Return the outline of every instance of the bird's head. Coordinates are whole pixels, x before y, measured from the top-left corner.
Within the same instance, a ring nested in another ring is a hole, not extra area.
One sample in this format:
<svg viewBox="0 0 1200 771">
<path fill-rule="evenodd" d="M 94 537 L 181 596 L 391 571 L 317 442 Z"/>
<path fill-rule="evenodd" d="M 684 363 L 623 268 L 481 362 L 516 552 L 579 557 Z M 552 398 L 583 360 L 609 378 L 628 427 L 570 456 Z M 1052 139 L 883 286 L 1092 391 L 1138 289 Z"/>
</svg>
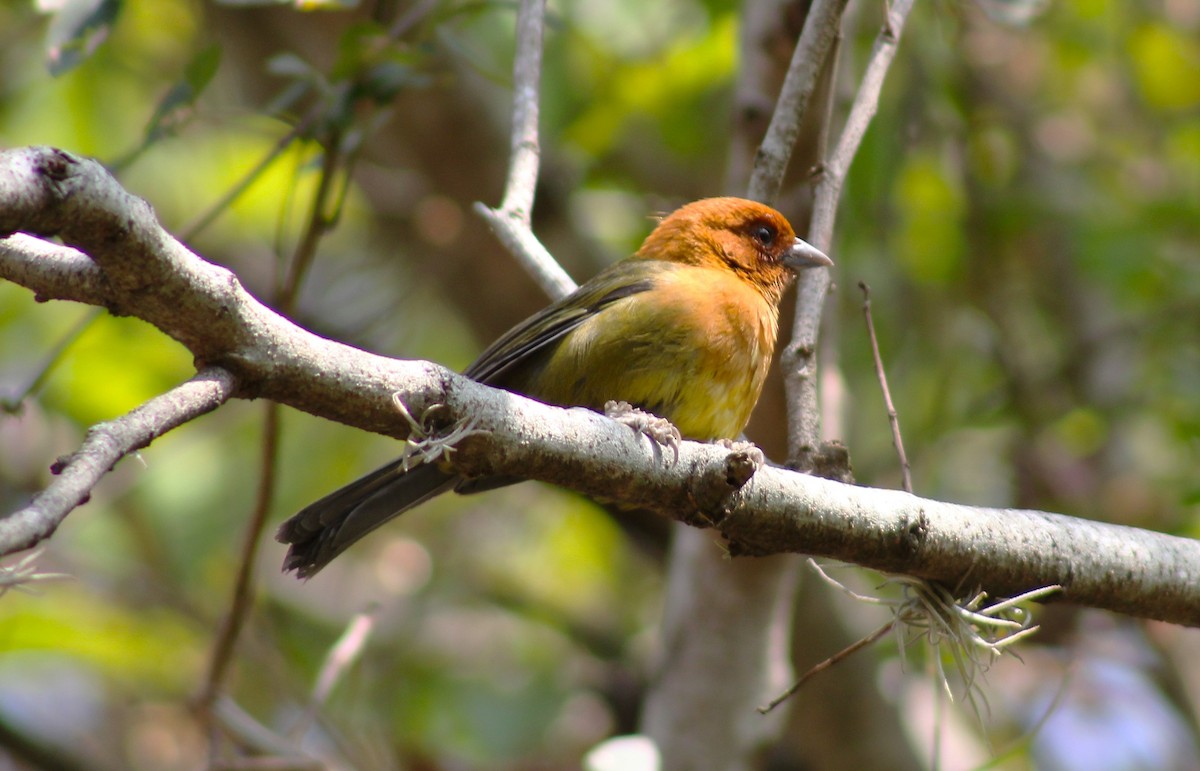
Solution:
<svg viewBox="0 0 1200 771">
<path fill-rule="evenodd" d="M 746 199 L 724 197 L 699 200 L 685 205 L 665 217 L 643 243 L 635 256 L 641 258 L 728 269 L 756 287 L 773 302 L 777 302 L 796 272 L 802 268 L 833 265 L 832 261 L 819 250 L 795 236 L 793 229 L 784 216 L 769 206 Z"/>
</svg>

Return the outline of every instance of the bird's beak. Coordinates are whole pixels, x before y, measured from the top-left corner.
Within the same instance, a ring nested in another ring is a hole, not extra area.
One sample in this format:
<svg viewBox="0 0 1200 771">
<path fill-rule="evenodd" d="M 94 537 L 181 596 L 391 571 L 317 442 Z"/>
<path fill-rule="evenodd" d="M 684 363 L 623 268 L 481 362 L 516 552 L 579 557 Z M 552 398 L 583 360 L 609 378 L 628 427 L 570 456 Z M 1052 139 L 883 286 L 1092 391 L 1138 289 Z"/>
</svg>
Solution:
<svg viewBox="0 0 1200 771">
<path fill-rule="evenodd" d="M 834 263 L 830 258 L 815 247 L 800 238 L 796 238 L 790 250 L 783 257 L 783 263 L 794 270 L 815 267 L 831 267 Z"/>
</svg>

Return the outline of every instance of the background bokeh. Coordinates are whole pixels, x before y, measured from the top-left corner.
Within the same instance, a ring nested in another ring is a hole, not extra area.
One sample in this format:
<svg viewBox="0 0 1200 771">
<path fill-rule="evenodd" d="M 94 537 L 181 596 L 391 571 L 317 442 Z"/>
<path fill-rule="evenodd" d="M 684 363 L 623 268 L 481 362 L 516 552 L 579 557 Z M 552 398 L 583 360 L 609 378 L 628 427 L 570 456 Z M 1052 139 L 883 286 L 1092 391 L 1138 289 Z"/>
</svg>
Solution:
<svg viewBox="0 0 1200 771">
<path fill-rule="evenodd" d="M 826 316 L 828 429 L 849 446 L 860 483 L 898 487 L 899 474 L 861 320 L 858 280 L 870 283 L 876 324 L 919 495 L 967 503 L 1037 508 L 1197 537 L 1200 520 L 1200 0 L 918 3 L 843 196 L 835 247 L 837 288 Z M 332 125 L 354 162 L 336 224 L 324 235 L 291 314 L 304 327 L 376 352 L 464 367 L 490 339 L 546 301 L 470 208 L 475 201 L 498 204 L 507 160 L 513 4 L 439 1 L 396 43 L 384 46 L 378 19 L 414 6 L 387 1 L 314 11 L 185 0 L 125 0 L 105 34 L 60 45 L 66 21 L 27 2 L 0 3 L 0 148 L 44 143 L 100 158 L 154 207 L 165 226 L 269 302 L 302 231 L 320 173 L 319 137 Z M 284 549 L 268 539 L 258 558 L 259 592 L 236 658 L 229 697 L 280 734 L 306 724 L 307 696 L 320 663 L 355 613 L 376 611 L 370 643 L 303 736 L 307 746 L 360 768 L 573 768 L 598 740 L 635 729 L 661 606 L 667 523 L 533 483 L 476 496 L 438 499 L 374 535 L 306 584 L 278 572 Z M 72 578 L 0 597 L 0 767 L 188 769 L 204 764 L 208 737 L 190 712 L 228 596 L 261 471 L 264 404 L 237 402 L 172 433 L 117 468 L 55 534 L 37 564 Z M 723 0 L 658 2 L 551 1 L 542 99 L 543 167 L 533 228 L 577 280 L 637 247 L 656 214 L 695 197 L 739 192 L 730 147 L 742 6 Z M 943 768 L 967 767 L 998 755 L 1003 768 L 1154 769 L 1199 768 L 1197 633 L 1074 608 L 1043 609 L 1043 631 L 991 670 L 981 722 L 960 706 L 944 710 Z M 77 447 L 89 425 L 116 416 L 191 376 L 190 354 L 148 325 L 63 303 L 38 304 L 25 288 L 0 283 L 0 505 L 9 512 L 47 483 L 49 463 Z M 392 456 L 393 442 L 284 410 L 273 522 Z M 894 643 L 884 642 L 851 662 L 902 716 L 911 747 L 881 751 L 899 767 L 929 761 L 934 694 L 919 661 L 901 668 Z M 882 16 L 880 4 L 851 3 L 842 44 L 838 104 L 850 96 Z M 761 767 L 865 768 L 853 747 L 818 758 L 798 727 Z M 887 617 L 835 593 L 797 624 L 869 631 Z M 782 457 L 779 383 L 752 424 L 751 437 Z M 779 206 L 803 224 L 810 169 L 796 168 Z M 834 652 L 799 633 L 795 659 L 804 667 Z M 266 157 L 274 158 L 229 205 L 205 216 Z M 304 116 L 316 116 L 306 135 L 270 155 Z M 815 690 L 797 706 L 800 716 L 826 705 Z M 776 56 L 786 63 L 794 33 L 782 28 Z M 838 577 L 871 588 L 879 578 L 839 570 Z M 814 687 L 839 689 L 838 670 Z"/>
</svg>

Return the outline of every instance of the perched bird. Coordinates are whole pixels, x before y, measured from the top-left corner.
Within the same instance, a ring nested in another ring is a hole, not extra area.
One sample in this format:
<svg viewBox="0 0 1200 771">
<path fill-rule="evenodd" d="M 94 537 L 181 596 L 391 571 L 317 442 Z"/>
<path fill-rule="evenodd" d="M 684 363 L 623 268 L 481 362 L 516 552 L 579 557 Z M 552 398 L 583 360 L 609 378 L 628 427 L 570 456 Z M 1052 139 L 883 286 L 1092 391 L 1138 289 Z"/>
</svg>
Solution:
<svg viewBox="0 0 1200 771">
<path fill-rule="evenodd" d="M 552 404 L 603 410 L 607 401 L 619 400 L 672 422 L 684 438 L 700 441 L 736 439 L 744 428 L 759 397 L 776 344 L 779 300 L 799 269 L 833 264 L 826 255 L 797 237 L 787 220 L 776 210 L 754 201 L 728 197 L 697 200 L 663 218 L 634 255 L 611 266 L 567 296 L 525 320 L 494 342 L 463 374 L 484 384 L 506 389 Z M 430 498 L 451 489 L 465 492 L 497 486 L 518 480 L 468 480 L 433 462 L 405 471 L 399 459 L 314 502 L 281 525 L 276 539 L 291 545 L 283 567 L 305 577 L 313 575 L 354 542 L 392 518 Z"/>
</svg>

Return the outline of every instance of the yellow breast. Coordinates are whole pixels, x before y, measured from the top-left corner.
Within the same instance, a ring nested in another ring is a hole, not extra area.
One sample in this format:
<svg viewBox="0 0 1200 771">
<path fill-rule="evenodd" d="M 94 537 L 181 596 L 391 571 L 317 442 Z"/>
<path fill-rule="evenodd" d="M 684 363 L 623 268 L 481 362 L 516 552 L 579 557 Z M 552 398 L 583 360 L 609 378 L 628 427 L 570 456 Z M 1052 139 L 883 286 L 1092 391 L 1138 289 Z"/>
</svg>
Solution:
<svg viewBox="0 0 1200 771">
<path fill-rule="evenodd" d="M 687 438 L 703 441 L 737 437 L 747 422 L 763 386 L 776 340 L 777 311 L 758 291 L 727 271 L 691 266 L 657 275 L 654 289 L 609 304 L 572 331 L 559 344 L 529 392 L 548 402 L 602 409 L 606 400 L 623 400 L 671 420 Z"/>
</svg>

